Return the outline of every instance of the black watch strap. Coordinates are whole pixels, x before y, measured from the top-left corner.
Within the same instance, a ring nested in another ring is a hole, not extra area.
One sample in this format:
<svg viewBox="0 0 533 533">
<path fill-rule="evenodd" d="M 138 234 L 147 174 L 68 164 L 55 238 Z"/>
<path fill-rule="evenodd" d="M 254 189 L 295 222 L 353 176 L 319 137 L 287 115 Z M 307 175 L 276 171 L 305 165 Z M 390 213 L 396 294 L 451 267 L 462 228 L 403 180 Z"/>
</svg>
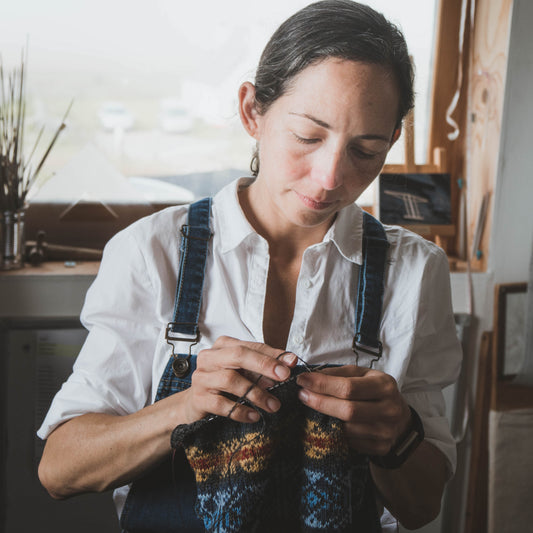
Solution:
<svg viewBox="0 0 533 533">
<path fill-rule="evenodd" d="M 411 413 L 411 422 L 406 432 L 399 438 L 397 442 L 392 448 L 387 455 L 381 456 L 370 456 L 370 461 L 380 467 L 388 469 L 394 469 L 399 467 L 408 459 L 418 446 L 424 439 L 425 435 L 422 422 L 418 414 L 415 409 L 409 406 Z"/>
</svg>

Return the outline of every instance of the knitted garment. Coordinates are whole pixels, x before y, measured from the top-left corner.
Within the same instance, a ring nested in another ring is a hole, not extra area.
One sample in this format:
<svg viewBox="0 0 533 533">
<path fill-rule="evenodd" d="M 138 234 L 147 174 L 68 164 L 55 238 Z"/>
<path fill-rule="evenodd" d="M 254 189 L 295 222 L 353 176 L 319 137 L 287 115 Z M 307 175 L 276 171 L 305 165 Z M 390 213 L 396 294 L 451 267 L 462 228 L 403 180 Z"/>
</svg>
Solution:
<svg viewBox="0 0 533 533">
<path fill-rule="evenodd" d="M 282 407 L 274 414 L 260 411 L 262 419 L 255 424 L 244 424 L 222 417 L 201 420 L 189 425 L 180 425 L 172 432 L 172 448 L 183 447 L 196 479 L 197 495 L 195 510 L 208 532 L 220 533 L 289 531 L 294 532 L 354 532 L 371 533 L 381 531 L 366 457 L 349 451 L 340 420 L 317 412 L 303 405 L 298 399 L 297 393 L 299 388 L 293 379 L 270 390 L 280 399 Z M 293 372 L 293 377 L 304 369 L 297 367 Z"/>
</svg>

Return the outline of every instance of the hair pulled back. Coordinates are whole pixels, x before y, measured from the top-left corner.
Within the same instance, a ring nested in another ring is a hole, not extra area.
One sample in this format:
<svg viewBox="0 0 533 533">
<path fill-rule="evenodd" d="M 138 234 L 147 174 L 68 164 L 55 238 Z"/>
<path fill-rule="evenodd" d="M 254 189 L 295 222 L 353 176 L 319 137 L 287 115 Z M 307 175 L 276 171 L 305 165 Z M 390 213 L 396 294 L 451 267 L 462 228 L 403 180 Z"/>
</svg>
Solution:
<svg viewBox="0 0 533 533">
<path fill-rule="evenodd" d="M 259 112 L 263 115 L 275 101 L 286 92 L 295 76 L 307 67 L 329 58 L 337 58 L 381 65 L 391 71 L 397 83 L 399 92 L 397 127 L 414 104 L 414 74 L 404 37 L 400 30 L 381 14 L 367 6 L 351 0 L 324 0 L 309 5 L 288 18 L 274 33 L 262 53 L 255 77 L 256 105 Z M 257 175 L 259 170 L 259 158 L 256 150 L 251 163 L 252 174 Z"/>
</svg>

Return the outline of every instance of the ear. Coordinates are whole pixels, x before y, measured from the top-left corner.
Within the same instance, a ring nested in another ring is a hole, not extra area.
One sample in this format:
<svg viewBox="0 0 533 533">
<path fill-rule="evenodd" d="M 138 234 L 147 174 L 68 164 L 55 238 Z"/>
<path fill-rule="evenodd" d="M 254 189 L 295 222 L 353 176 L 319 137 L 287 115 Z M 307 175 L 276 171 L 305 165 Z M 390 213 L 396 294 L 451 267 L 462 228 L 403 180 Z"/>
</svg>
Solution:
<svg viewBox="0 0 533 533">
<path fill-rule="evenodd" d="M 394 132 L 393 135 L 391 143 L 391 148 L 401 135 L 402 127 L 401 125 L 397 127 Z"/>
<path fill-rule="evenodd" d="M 239 110 L 240 118 L 244 128 L 250 136 L 258 140 L 260 115 L 257 109 L 255 99 L 255 86 L 249 82 L 245 82 L 240 86 L 238 94 L 239 100 Z"/>
</svg>

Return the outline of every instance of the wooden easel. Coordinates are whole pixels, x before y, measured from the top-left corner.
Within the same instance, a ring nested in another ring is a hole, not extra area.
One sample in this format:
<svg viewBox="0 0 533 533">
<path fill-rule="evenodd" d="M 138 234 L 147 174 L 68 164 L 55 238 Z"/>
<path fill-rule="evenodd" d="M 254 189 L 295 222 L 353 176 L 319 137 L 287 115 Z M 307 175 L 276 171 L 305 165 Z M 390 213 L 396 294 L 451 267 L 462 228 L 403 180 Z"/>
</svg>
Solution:
<svg viewBox="0 0 533 533">
<path fill-rule="evenodd" d="M 401 165 L 393 164 L 385 165 L 383 169 L 383 173 L 410 173 L 414 174 L 419 173 L 446 173 L 445 163 L 446 159 L 445 157 L 446 153 L 444 148 L 435 148 L 433 151 L 433 159 L 431 163 L 419 165 L 415 163 L 414 122 L 414 111 L 412 108 L 404 121 L 403 127 L 405 163 Z M 456 226 L 452 224 L 448 225 L 408 224 L 409 225 L 401 224 L 406 228 L 434 242 L 448 253 L 449 251 L 449 242 L 456 234 Z"/>
</svg>

